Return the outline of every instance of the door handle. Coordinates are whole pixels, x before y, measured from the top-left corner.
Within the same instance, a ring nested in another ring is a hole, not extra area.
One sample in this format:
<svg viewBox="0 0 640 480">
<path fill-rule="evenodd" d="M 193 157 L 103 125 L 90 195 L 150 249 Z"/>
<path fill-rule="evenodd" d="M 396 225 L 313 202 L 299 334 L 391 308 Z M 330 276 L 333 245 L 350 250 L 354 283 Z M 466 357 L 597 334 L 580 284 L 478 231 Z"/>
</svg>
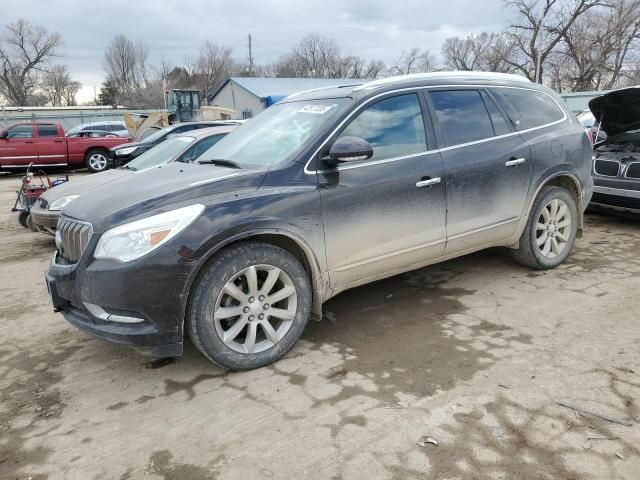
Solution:
<svg viewBox="0 0 640 480">
<path fill-rule="evenodd" d="M 512 158 L 505 162 L 505 166 L 508 167 L 514 167 L 522 164 L 526 162 L 526 159 L 524 158 Z"/>
<path fill-rule="evenodd" d="M 32 144 L 35 142 L 28 140 L 26 140 L 25 143 L 28 144 Z"/>
<path fill-rule="evenodd" d="M 63 143 L 62 140 L 54 140 L 54 143 Z"/>
<path fill-rule="evenodd" d="M 423 177 L 423 179 L 422 179 L 416 183 L 416 187 L 418 188 L 427 187 L 437 184 L 441 182 L 441 178 L 439 177 L 429 178 L 431 177 Z"/>
</svg>

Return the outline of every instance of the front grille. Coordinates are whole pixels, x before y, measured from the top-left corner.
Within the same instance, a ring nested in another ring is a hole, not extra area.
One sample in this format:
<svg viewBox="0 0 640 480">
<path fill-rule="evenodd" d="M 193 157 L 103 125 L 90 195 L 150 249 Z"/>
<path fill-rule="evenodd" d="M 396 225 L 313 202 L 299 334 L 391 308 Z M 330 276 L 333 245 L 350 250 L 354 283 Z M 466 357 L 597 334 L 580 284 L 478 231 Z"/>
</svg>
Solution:
<svg viewBox="0 0 640 480">
<path fill-rule="evenodd" d="M 626 177 L 629 178 L 633 178 L 640 179 L 640 162 L 635 162 L 637 163 L 631 163 L 628 167 L 626 173 Z"/>
<path fill-rule="evenodd" d="M 91 224 L 86 223 L 61 217 L 58 222 L 56 236 L 56 242 L 59 253 L 65 260 L 71 263 L 76 263 L 81 257 L 89 242 L 92 232 L 92 228 Z"/>
<path fill-rule="evenodd" d="M 137 312 L 130 310 L 117 309 L 104 306 L 106 307 L 102 307 L 105 312 L 111 315 L 136 318 L 140 319 L 144 319 L 143 315 Z"/>
<path fill-rule="evenodd" d="M 606 176 L 616 177 L 618 176 L 620 164 L 616 161 L 596 159 L 595 163 L 594 168 L 596 174 Z"/>
<path fill-rule="evenodd" d="M 592 197 L 591 202 L 607 205 L 625 208 L 636 209 L 640 210 L 640 198 L 626 197 L 619 196 L 599 193 L 595 192 Z"/>
</svg>

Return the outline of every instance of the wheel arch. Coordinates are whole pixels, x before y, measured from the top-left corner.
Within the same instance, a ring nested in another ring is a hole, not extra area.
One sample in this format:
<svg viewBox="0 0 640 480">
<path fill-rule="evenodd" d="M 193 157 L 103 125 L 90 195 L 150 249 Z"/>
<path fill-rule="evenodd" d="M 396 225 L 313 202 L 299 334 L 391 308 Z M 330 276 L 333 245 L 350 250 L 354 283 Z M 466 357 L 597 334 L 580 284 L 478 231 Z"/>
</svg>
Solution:
<svg viewBox="0 0 640 480">
<path fill-rule="evenodd" d="M 312 316 L 319 320 L 322 315 L 322 306 L 325 294 L 325 284 L 319 264 L 314 253 L 304 240 L 294 233 L 275 228 L 263 228 L 242 232 L 228 237 L 224 240 L 215 244 L 201 259 L 198 266 L 190 278 L 185 289 L 186 302 L 184 302 L 183 323 L 183 333 L 191 301 L 193 286 L 205 269 L 221 250 L 235 244 L 251 241 L 267 243 L 281 248 L 290 253 L 298 259 L 309 276 L 312 288 Z"/>
<path fill-rule="evenodd" d="M 567 172 L 560 172 L 549 177 L 540 185 L 532 198 L 528 214 L 530 216 L 533 203 L 540 192 L 545 186 L 555 186 L 560 187 L 568 191 L 572 196 L 576 202 L 578 213 L 578 231 L 581 232 L 584 226 L 584 211 L 585 207 L 583 198 L 583 194 L 580 182 L 576 176 Z"/>
<path fill-rule="evenodd" d="M 557 186 L 563 188 L 569 192 L 575 200 L 578 212 L 577 238 L 581 237 L 584 224 L 584 210 L 585 208 L 581 183 L 576 175 L 567 171 L 560 171 L 548 175 L 539 183 L 527 204 L 526 213 L 522 218 L 518 229 L 515 235 L 505 244 L 510 248 L 515 249 L 519 248 L 521 235 L 524 230 L 534 204 L 535 200 L 545 186 Z"/>
</svg>

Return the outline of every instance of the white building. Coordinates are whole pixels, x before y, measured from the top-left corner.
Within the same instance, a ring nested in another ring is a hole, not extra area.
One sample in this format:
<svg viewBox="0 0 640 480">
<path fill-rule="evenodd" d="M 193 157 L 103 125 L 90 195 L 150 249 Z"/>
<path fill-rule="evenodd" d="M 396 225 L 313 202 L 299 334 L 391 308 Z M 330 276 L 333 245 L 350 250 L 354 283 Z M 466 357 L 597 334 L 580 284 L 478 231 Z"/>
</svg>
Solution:
<svg viewBox="0 0 640 480">
<path fill-rule="evenodd" d="M 347 79 L 284 78 L 244 77 L 229 77 L 215 92 L 207 97 L 208 105 L 229 108 L 235 111 L 237 119 L 245 119 L 250 118 L 282 99 L 292 94 L 311 89 L 327 87 L 362 84 L 363 80 Z"/>
</svg>

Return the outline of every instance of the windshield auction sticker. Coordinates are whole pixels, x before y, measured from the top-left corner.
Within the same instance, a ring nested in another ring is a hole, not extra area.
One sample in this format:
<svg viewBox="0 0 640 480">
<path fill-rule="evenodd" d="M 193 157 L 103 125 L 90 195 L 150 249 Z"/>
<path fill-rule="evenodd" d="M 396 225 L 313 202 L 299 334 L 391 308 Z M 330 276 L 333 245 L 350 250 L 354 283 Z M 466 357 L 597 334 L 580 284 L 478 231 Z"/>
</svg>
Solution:
<svg viewBox="0 0 640 480">
<path fill-rule="evenodd" d="M 301 113 L 324 114 L 336 105 L 322 105 L 312 104 L 308 104 L 297 111 Z"/>
</svg>

